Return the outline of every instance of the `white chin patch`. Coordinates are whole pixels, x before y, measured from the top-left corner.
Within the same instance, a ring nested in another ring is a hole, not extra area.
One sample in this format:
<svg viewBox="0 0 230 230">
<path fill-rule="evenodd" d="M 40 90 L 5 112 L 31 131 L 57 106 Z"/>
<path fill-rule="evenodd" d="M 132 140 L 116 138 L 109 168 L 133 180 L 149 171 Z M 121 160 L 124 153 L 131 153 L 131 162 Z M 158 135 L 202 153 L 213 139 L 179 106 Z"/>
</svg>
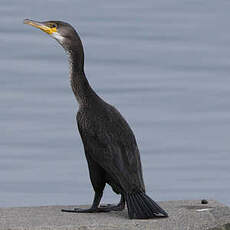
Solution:
<svg viewBox="0 0 230 230">
<path fill-rule="evenodd" d="M 54 32 L 50 35 L 61 43 L 63 42 L 64 38 L 64 37 L 59 34 L 60 33 Z"/>
</svg>

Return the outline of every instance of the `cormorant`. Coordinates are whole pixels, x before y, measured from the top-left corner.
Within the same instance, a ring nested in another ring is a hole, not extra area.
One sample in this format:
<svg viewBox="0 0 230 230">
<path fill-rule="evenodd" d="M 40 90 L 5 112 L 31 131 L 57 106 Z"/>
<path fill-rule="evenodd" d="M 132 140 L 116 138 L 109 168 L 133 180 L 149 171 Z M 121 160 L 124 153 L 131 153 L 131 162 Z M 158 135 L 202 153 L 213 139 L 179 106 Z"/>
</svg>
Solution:
<svg viewBox="0 0 230 230">
<path fill-rule="evenodd" d="M 76 117 L 79 131 L 83 142 L 86 158 L 88 163 L 89 173 L 92 185 L 95 192 L 93 203 L 89 209 L 61 210 L 67 212 L 86 213 L 116 211 L 124 210 L 126 201 L 127 205 L 129 218 L 144 219 L 158 217 L 168 217 L 167 213 L 145 193 L 145 187 L 142 174 L 142 169 L 139 152 L 135 137 L 129 125 L 116 108 L 107 103 L 97 95 L 90 85 L 84 73 L 84 56 L 83 47 L 79 35 L 71 25 L 65 22 L 59 21 L 53 21 L 37 22 L 25 18 L 24 23 L 40 29 L 48 34 L 57 40 L 69 55 L 71 87 L 79 105 L 79 110 Z M 118 205 L 99 206 L 106 183 L 110 185 L 115 193 L 121 194 L 121 199 Z"/>
</svg>

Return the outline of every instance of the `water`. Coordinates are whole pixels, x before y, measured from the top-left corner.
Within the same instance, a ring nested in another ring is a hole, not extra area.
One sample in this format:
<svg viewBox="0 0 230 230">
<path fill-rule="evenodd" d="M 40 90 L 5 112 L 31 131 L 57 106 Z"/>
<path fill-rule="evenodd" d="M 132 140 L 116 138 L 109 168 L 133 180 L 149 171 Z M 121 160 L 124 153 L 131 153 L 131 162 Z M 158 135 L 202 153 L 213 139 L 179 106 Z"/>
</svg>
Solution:
<svg viewBox="0 0 230 230">
<path fill-rule="evenodd" d="M 78 107 L 69 85 L 67 58 L 59 44 L 37 29 L 21 24 L 24 18 L 39 20 L 57 19 L 71 22 L 80 32 L 85 47 L 86 65 L 86 74 L 93 88 L 106 100 L 117 107 L 132 126 L 138 142 L 144 169 L 144 176 L 148 194 L 156 200 L 191 199 L 216 199 L 230 205 L 230 171 L 229 167 L 230 157 L 230 46 L 229 13 L 230 5 L 229 1 L 203 1 L 199 0 L 177 1 L 172 0 L 158 1 L 112 1 L 100 0 L 94 5 L 90 0 L 80 1 L 40 1 L 32 2 L 27 0 L 15 1 L 0 0 L 0 67 L 1 71 L 0 82 L 0 207 L 67 204 L 90 204 L 93 194 L 89 179 L 87 166 L 80 137 L 76 128 L 75 116 Z M 119 199 L 107 187 L 103 201 L 114 202 Z"/>
</svg>

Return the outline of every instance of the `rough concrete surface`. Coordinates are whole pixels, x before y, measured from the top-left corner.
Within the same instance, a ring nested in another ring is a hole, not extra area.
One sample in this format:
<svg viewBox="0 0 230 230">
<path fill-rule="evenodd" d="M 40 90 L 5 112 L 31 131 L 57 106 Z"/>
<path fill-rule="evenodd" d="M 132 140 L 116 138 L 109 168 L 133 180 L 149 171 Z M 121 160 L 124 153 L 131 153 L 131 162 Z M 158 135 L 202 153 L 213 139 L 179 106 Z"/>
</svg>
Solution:
<svg viewBox="0 0 230 230">
<path fill-rule="evenodd" d="M 77 206 L 53 206 L 31 207 L 5 208 L 0 208 L 0 230 L 52 230 L 119 230 L 149 229 L 158 230 L 214 230 L 225 230 L 230 229 L 230 208 L 216 201 L 209 200 L 208 204 L 201 204 L 201 201 L 190 201 L 177 201 L 159 202 L 162 207 L 169 213 L 169 218 L 163 218 L 147 220 L 132 220 L 128 219 L 127 209 L 121 212 L 99 213 L 87 214 L 65 213 L 59 211 L 63 208 L 73 208 Z"/>
</svg>

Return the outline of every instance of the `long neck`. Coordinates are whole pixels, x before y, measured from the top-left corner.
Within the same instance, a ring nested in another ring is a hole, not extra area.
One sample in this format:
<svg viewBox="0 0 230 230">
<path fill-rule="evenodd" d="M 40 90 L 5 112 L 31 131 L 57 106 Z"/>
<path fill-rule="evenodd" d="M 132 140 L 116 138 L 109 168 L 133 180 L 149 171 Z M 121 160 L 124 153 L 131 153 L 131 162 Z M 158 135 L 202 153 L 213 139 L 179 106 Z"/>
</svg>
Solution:
<svg viewBox="0 0 230 230">
<path fill-rule="evenodd" d="M 70 71 L 70 76 L 71 86 L 74 94 L 79 104 L 79 105 L 83 105 L 89 103 L 92 96 L 96 97 L 96 93 L 92 90 L 86 77 L 84 71 L 84 54 L 82 45 L 80 39 L 77 43 L 72 45 L 68 50 L 69 55 Z"/>
</svg>

